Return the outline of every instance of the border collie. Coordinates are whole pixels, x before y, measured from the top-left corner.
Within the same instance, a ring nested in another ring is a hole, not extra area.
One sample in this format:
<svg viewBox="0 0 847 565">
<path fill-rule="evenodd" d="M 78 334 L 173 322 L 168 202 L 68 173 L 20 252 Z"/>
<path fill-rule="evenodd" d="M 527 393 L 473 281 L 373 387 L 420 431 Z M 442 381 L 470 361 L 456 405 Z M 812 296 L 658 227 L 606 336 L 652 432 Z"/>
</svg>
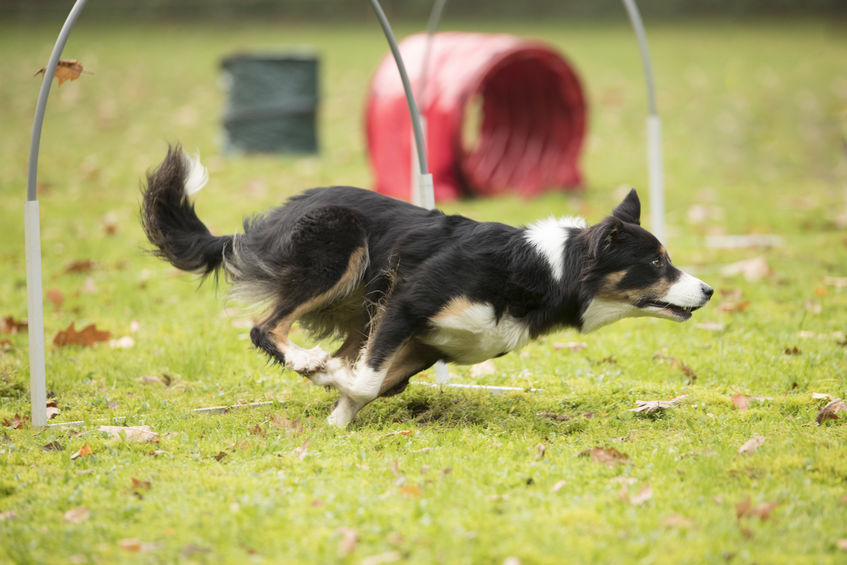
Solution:
<svg viewBox="0 0 847 565">
<path fill-rule="evenodd" d="M 422 208 L 363 189 L 341 186 L 312 189 L 291 198 L 285 205 L 244 221 L 244 233 L 214 237 L 198 217 L 188 196 L 201 189 L 208 179 L 204 166 L 173 146 L 158 169 L 148 174 L 141 210 L 142 225 L 157 254 L 179 269 L 207 275 L 223 270 L 237 297 L 261 306 L 263 314 L 249 333 L 253 344 L 273 361 L 308 378 L 316 385 L 334 387 L 342 395 L 328 418 L 330 423 L 344 428 L 363 406 L 376 398 L 402 392 L 411 377 L 440 360 L 469 365 L 516 350 L 542 334 L 568 325 L 586 333 L 625 317 L 648 316 L 684 321 L 711 299 L 712 287 L 673 266 L 666 250 L 654 236 L 640 226 L 640 202 L 634 189 L 602 222 L 589 226 L 580 218 L 544 219 L 525 228 L 475 220 Z M 304 349 L 289 341 L 289 333 L 296 320 L 316 337 L 339 336 L 343 344 L 331 355 L 319 347 Z"/>
</svg>

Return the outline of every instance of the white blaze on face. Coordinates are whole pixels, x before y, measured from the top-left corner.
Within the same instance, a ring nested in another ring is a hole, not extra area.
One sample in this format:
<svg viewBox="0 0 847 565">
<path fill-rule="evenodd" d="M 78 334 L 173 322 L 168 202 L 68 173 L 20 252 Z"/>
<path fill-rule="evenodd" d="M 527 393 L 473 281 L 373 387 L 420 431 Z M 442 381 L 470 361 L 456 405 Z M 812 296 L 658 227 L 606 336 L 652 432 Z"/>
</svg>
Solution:
<svg viewBox="0 0 847 565">
<path fill-rule="evenodd" d="M 699 307 L 704 305 L 708 301 L 709 296 L 705 294 L 704 289 L 710 288 L 703 281 L 689 274 L 682 271 L 681 277 L 671 285 L 666 294 L 657 300 L 684 308 L 689 307 Z"/>
</svg>

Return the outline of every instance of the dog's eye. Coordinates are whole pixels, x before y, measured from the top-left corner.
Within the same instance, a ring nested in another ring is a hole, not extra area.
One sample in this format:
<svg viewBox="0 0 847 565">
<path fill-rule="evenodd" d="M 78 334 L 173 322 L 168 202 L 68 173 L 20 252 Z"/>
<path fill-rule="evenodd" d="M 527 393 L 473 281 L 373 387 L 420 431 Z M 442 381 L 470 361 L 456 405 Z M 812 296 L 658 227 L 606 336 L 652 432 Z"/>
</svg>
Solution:
<svg viewBox="0 0 847 565">
<path fill-rule="evenodd" d="M 651 261 L 651 265 L 656 268 L 660 268 L 663 266 L 664 262 L 662 258 L 661 257 L 657 257 Z"/>
</svg>

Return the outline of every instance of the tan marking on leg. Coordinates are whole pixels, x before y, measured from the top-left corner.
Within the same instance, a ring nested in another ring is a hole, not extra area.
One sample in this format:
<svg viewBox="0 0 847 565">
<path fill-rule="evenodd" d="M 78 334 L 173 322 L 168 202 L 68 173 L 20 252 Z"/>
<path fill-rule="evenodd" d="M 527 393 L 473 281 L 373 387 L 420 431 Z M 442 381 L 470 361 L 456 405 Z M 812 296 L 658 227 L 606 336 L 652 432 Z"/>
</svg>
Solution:
<svg viewBox="0 0 847 565">
<path fill-rule="evenodd" d="M 465 311 L 473 306 L 473 304 L 467 297 L 459 296 L 451 299 L 436 315 L 432 317 L 433 322 L 453 317 L 460 316 Z"/>
<path fill-rule="evenodd" d="M 379 396 L 383 396 L 418 372 L 423 370 L 430 366 L 438 360 L 438 353 L 433 349 L 414 342 L 406 342 L 388 362 L 388 369 L 379 392 Z"/>
<path fill-rule="evenodd" d="M 291 342 L 288 337 L 294 322 L 308 312 L 325 305 L 339 297 L 350 293 L 359 282 L 367 264 L 367 247 L 361 247 L 351 253 L 347 268 L 339 280 L 328 290 L 296 307 L 292 312 L 280 320 L 268 333 L 274 338 L 274 343 L 286 360 L 286 367 L 304 374 L 313 373 L 325 364 L 330 355 L 319 347 L 307 350 Z M 267 323 L 266 321 L 260 327 Z"/>
</svg>

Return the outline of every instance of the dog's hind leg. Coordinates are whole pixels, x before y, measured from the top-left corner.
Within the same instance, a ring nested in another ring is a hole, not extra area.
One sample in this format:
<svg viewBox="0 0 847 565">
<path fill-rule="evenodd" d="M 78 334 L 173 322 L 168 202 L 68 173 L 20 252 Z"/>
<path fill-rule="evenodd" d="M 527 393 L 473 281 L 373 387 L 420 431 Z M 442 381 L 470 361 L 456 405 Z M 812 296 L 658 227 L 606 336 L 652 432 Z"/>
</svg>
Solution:
<svg viewBox="0 0 847 565">
<path fill-rule="evenodd" d="M 402 299 L 394 300 L 382 316 L 364 353 L 353 368 L 341 358 L 330 359 L 322 370 L 317 373 L 315 383 L 319 380 L 336 388 L 342 395 L 328 419 L 330 424 L 344 428 L 363 406 L 381 395 L 402 390 L 409 378 L 418 372 L 427 368 L 441 357 L 438 351 L 421 343 L 414 337 L 416 327 L 407 316 L 408 310 Z"/>
<path fill-rule="evenodd" d="M 366 236 L 359 213 L 340 207 L 326 207 L 311 211 L 299 219 L 291 231 L 290 238 L 274 260 L 280 267 L 274 277 L 263 281 L 262 286 L 270 289 L 273 297 L 269 314 L 250 331 L 252 344 L 269 355 L 272 361 L 282 364 L 287 368 L 308 376 L 320 369 L 329 357 L 328 353 L 319 347 L 307 349 L 298 346 L 289 340 L 290 329 L 298 319 L 314 311 L 331 306 L 334 302 L 351 294 L 360 284 L 369 263 Z M 244 274 L 250 267 L 237 266 L 244 284 L 257 284 Z M 264 272 L 272 271 L 272 267 L 265 267 Z"/>
</svg>

